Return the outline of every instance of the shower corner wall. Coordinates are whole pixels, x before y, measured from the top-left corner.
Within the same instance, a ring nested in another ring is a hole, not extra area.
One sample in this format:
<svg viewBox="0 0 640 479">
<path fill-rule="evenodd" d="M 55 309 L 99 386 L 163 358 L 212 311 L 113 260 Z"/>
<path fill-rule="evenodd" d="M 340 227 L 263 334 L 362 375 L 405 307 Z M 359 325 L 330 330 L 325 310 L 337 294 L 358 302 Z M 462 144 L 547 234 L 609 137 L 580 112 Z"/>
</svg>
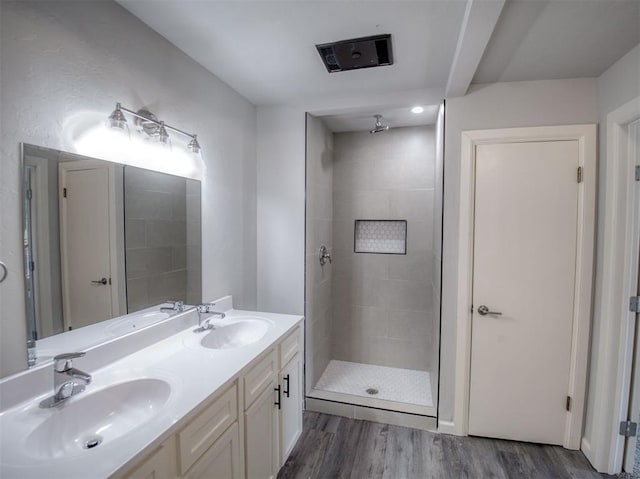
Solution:
<svg viewBox="0 0 640 479">
<path fill-rule="evenodd" d="M 306 174 L 306 236 L 305 279 L 305 307 L 307 352 L 306 363 L 306 380 L 305 391 L 310 391 L 328 365 L 331 358 L 332 316 L 332 263 L 327 263 L 321 267 L 319 260 L 319 251 L 321 246 L 325 246 L 332 253 L 332 236 L 333 152 L 333 135 L 319 118 L 307 114 Z"/>
</svg>

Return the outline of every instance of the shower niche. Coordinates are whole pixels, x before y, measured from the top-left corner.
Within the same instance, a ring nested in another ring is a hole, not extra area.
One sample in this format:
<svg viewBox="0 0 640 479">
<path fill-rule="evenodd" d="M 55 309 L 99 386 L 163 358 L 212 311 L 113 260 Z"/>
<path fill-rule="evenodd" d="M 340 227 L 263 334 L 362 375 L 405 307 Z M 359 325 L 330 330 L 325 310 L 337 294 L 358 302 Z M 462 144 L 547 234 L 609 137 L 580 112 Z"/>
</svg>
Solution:
<svg viewBox="0 0 640 479">
<path fill-rule="evenodd" d="M 385 116 L 390 128 L 373 135 L 368 124 L 357 127 L 357 122 L 344 118 L 307 115 L 306 174 L 306 254 L 305 271 L 306 369 L 305 384 L 308 409 L 366 418 L 367 410 L 384 421 L 405 415 L 404 423 L 426 428 L 434 427 L 437 411 L 439 358 L 443 164 L 442 153 L 442 132 L 443 106 L 436 105 L 420 124 L 413 118 L 408 126 Z M 318 251 L 325 244 L 333 261 L 320 264 Z"/>
<path fill-rule="evenodd" d="M 354 253 L 399 254 L 406 254 L 407 220 L 362 220 L 356 219 L 354 230 Z"/>
</svg>

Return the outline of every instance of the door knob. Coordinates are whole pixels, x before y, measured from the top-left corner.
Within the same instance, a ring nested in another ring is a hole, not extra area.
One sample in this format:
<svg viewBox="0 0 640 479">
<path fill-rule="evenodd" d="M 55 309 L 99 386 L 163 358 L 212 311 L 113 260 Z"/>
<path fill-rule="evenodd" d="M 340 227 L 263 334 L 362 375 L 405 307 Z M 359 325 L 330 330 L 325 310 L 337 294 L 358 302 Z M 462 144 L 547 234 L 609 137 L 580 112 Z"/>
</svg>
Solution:
<svg viewBox="0 0 640 479">
<path fill-rule="evenodd" d="M 0 266 L 2 273 L 1 271 L 0 279 L 0 283 L 2 283 L 6 278 L 8 274 L 8 271 L 6 266 L 1 260 L 0 262 Z"/>
<path fill-rule="evenodd" d="M 502 312 L 490 311 L 488 307 L 484 305 L 480 305 L 478 308 L 478 313 L 481 315 L 502 315 Z"/>
<path fill-rule="evenodd" d="M 99 280 L 92 280 L 91 283 L 94 284 L 106 285 L 108 282 L 107 278 L 104 277 Z"/>
</svg>

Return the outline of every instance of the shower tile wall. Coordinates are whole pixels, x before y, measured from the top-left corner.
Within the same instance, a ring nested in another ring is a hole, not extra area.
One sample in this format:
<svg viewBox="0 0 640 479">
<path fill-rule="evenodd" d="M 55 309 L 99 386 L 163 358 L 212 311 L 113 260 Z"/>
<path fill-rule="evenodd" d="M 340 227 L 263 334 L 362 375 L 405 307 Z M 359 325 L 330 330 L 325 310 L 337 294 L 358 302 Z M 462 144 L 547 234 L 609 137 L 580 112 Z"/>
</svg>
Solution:
<svg viewBox="0 0 640 479">
<path fill-rule="evenodd" d="M 324 244 L 331 253 L 332 247 L 333 140 L 333 135 L 320 120 L 307 114 L 307 130 L 306 215 L 306 262 L 305 266 L 306 284 L 305 307 L 307 346 L 306 371 L 307 391 L 311 389 L 322 374 L 331 359 L 332 293 L 332 274 L 333 264 L 327 263 L 322 267 L 318 259 L 319 249 Z"/>
<path fill-rule="evenodd" d="M 437 350 L 437 318 L 433 298 L 434 254 L 433 250 L 434 228 L 435 132 L 433 127 L 420 126 L 393 129 L 373 136 L 367 132 L 339 133 L 334 134 L 333 209 L 333 328 L 332 359 L 410 369 L 436 370 Z M 354 253 L 354 219 L 407 219 L 407 255 Z"/>
</svg>

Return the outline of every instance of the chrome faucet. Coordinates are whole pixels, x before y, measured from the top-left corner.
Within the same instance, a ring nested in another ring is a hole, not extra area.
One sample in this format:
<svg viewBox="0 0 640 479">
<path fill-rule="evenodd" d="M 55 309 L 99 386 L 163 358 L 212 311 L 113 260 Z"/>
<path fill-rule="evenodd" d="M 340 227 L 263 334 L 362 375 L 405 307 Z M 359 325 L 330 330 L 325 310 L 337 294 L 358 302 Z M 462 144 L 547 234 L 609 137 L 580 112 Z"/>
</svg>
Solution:
<svg viewBox="0 0 640 479">
<path fill-rule="evenodd" d="M 177 313 L 182 312 L 185 310 L 184 303 L 183 301 L 175 300 L 168 300 L 165 302 L 171 304 L 171 306 L 169 307 L 162 307 L 161 306 L 160 311 L 167 311 Z"/>
<path fill-rule="evenodd" d="M 218 312 L 212 309 L 215 305 L 215 303 L 204 303 L 196 306 L 196 309 L 198 317 L 198 328 L 195 329 L 194 332 L 201 332 L 213 329 L 216 327 L 210 323 L 210 317 L 207 317 L 203 322 L 203 315 L 215 316 L 222 319 L 226 316 L 224 312 Z"/>
<path fill-rule="evenodd" d="M 54 395 L 44 400 L 40 403 L 40 407 L 45 408 L 56 406 L 67 399 L 83 391 L 86 385 L 90 383 L 92 378 L 90 374 L 84 372 L 73 367 L 72 359 L 85 356 L 86 352 L 76 352 L 74 353 L 67 353 L 58 355 L 54 357 Z"/>
</svg>

